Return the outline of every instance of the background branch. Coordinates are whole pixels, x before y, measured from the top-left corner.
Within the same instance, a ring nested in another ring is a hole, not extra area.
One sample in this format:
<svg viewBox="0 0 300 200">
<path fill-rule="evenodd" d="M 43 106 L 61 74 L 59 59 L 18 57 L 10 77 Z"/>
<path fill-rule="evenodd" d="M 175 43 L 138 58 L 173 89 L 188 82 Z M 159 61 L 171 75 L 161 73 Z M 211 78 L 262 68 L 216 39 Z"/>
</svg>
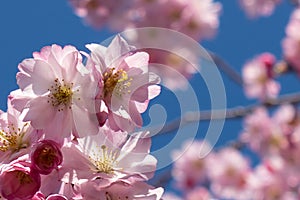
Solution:
<svg viewBox="0 0 300 200">
<path fill-rule="evenodd" d="M 280 105 L 285 103 L 296 104 L 300 103 L 300 91 L 299 93 L 295 93 L 281 96 L 276 99 L 270 99 L 266 102 L 262 102 L 247 106 L 240 106 L 223 110 L 215 110 L 195 112 L 190 112 L 185 114 L 181 117 L 169 122 L 163 126 L 157 126 L 159 127 L 163 127 L 159 132 L 159 133 L 155 135 L 159 135 L 169 133 L 176 130 L 182 126 L 184 126 L 191 123 L 202 121 L 213 120 L 217 120 L 224 119 L 224 112 L 226 113 L 225 115 L 225 119 L 232 119 L 241 117 L 245 116 L 250 113 L 257 108 L 263 106 L 268 107 L 272 107 Z M 154 131 L 158 129 L 160 129 L 156 127 L 155 127 L 150 130 Z"/>
</svg>

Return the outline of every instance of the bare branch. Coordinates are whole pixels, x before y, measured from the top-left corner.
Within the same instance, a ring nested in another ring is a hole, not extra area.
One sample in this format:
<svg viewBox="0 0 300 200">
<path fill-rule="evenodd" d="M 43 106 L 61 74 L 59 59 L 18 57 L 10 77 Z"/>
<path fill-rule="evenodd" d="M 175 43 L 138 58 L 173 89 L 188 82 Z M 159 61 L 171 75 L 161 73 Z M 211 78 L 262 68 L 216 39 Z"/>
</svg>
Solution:
<svg viewBox="0 0 300 200">
<path fill-rule="evenodd" d="M 220 57 L 216 54 L 212 52 L 209 52 L 209 54 L 219 69 L 221 70 L 230 78 L 236 83 L 241 86 L 243 85 L 243 80 L 239 73 L 237 72 L 228 64 Z"/>
<path fill-rule="evenodd" d="M 285 103 L 296 104 L 300 103 L 300 93 L 292 93 L 294 94 L 283 95 L 279 97 L 276 99 L 271 99 L 265 102 L 263 102 L 247 106 L 240 106 L 223 110 L 215 110 L 195 112 L 191 112 L 187 113 L 182 117 L 174 120 L 168 123 L 163 126 L 157 126 L 160 127 L 164 127 L 160 130 L 158 135 L 169 133 L 176 130 L 180 127 L 191 123 L 202 121 L 213 120 L 217 120 L 224 119 L 224 112 L 226 112 L 225 119 L 230 119 L 239 118 L 245 116 L 250 113 L 257 108 L 263 106 L 268 107 L 272 107 L 280 105 Z M 153 132 L 154 131 L 158 129 L 152 128 Z"/>
</svg>

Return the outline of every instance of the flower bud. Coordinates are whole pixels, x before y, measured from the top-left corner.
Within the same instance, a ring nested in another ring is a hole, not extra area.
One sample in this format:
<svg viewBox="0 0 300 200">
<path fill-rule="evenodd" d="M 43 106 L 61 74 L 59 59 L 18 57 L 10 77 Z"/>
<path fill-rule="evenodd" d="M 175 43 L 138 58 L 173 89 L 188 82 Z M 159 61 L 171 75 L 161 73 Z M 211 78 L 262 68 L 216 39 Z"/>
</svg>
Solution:
<svg viewBox="0 0 300 200">
<path fill-rule="evenodd" d="M 5 198 L 9 200 L 15 200 L 13 199 L 23 200 L 27 200 L 33 197 L 35 194 L 39 189 L 41 185 L 41 178 L 39 173 L 35 170 L 30 167 L 30 163 L 23 161 L 19 161 L 11 164 L 7 164 L 7 165 L 3 167 L 0 176 L 0 181 L 1 195 Z"/>
<path fill-rule="evenodd" d="M 62 154 L 60 150 L 59 145 L 55 142 L 51 140 L 43 140 L 38 143 L 35 148 L 31 156 L 32 167 L 36 169 L 40 174 L 42 174 L 46 175 L 51 173 L 53 169 L 56 169 L 62 162 Z"/>
</svg>

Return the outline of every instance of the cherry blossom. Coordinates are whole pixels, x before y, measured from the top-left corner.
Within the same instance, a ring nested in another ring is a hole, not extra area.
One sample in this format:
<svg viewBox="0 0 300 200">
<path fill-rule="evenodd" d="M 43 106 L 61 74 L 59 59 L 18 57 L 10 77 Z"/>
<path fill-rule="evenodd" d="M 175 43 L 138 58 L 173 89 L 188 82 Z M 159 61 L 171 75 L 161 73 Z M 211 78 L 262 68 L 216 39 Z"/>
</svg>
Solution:
<svg viewBox="0 0 300 200">
<path fill-rule="evenodd" d="M 35 52 L 33 55 L 34 58 L 26 59 L 18 66 L 20 72 L 17 73 L 17 81 L 23 93 L 12 97 L 12 104 L 17 103 L 26 104 L 22 110 L 26 113 L 24 119 L 26 121 L 31 121 L 32 126 L 37 129 L 43 129 L 47 138 L 61 141 L 63 138 L 68 137 L 72 134 L 76 137 L 82 137 L 88 134 L 96 134 L 97 130 L 96 117 L 94 112 L 94 99 L 97 91 L 96 82 L 93 81 L 89 71 L 83 66 L 81 56 L 74 46 L 66 46 L 63 48 L 57 45 L 44 47 L 40 52 Z"/>
<path fill-rule="evenodd" d="M 249 61 L 244 65 L 242 73 L 243 77 L 246 96 L 250 98 L 258 98 L 263 101 L 268 99 L 277 97 L 280 90 L 280 85 L 274 80 L 274 76 L 272 68 L 275 63 L 275 57 L 271 54 L 265 53 L 260 55 Z"/>
<path fill-rule="evenodd" d="M 103 133 L 101 129 L 97 136 L 88 136 L 78 140 L 78 145 L 71 143 L 66 144 L 62 149 L 64 160 L 62 165 L 71 172 L 75 171 L 76 178 L 69 177 L 63 179 L 65 183 L 72 179 L 76 183 L 83 179 L 89 180 L 91 182 L 97 182 L 101 188 L 102 187 L 107 186 L 117 181 L 122 180 L 129 184 L 135 181 L 144 181 L 151 178 L 156 168 L 156 164 L 157 160 L 151 155 L 149 153 L 151 142 L 147 132 L 140 132 L 132 134 L 128 139 L 126 135 L 120 134 L 108 129 Z M 75 179 L 79 179 L 76 182 Z"/>
<path fill-rule="evenodd" d="M 35 149 L 32 151 L 31 158 L 32 167 L 37 170 L 40 174 L 44 174 L 46 175 L 52 172 L 53 169 L 57 169 L 58 167 L 62 162 L 62 154 L 60 150 L 59 145 L 55 142 L 51 140 L 41 140 L 43 141 L 39 141 L 35 146 Z"/>
<path fill-rule="evenodd" d="M 39 173 L 30 167 L 30 163 L 20 159 L 19 160 L 15 160 L 8 164 L 2 167 L 0 175 L 0 181 L 1 195 L 5 198 L 9 200 L 16 199 L 25 200 L 29 199 L 34 196 L 37 191 L 38 191 L 41 184 L 41 179 Z"/>
<path fill-rule="evenodd" d="M 221 198 L 238 199 L 243 199 L 243 197 L 249 196 L 249 191 L 251 194 L 251 190 L 248 190 L 247 180 L 251 172 L 251 169 L 247 159 L 244 158 L 240 152 L 232 148 L 227 147 L 216 153 L 212 154 L 208 157 L 208 166 L 212 166 L 208 170 L 208 175 L 211 182 L 211 189 L 216 196 Z"/>
<path fill-rule="evenodd" d="M 177 185 L 180 189 L 185 190 L 193 189 L 198 183 L 204 183 L 207 174 L 206 167 L 206 158 L 200 157 L 207 154 L 210 149 L 210 145 L 206 142 L 196 141 L 192 142 L 188 141 L 183 144 L 182 150 L 178 150 L 173 152 L 172 157 L 175 162 L 173 168 L 172 174 Z"/>
<path fill-rule="evenodd" d="M 142 122 L 141 113 L 145 111 L 147 108 L 149 100 L 157 96 L 160 92 L 160 87 L 156 85 L 160 80 L 158 76 L 148 71 L 148 67 L 149 55 L 144 52 L 132 52 L 133 47 L 129 46 L 125 40 L 118 35 L 112 41 L 108 47 L 106 47 L 96 44 L 90 44 L 86 47 L 91 51 L 91 61 L 96 65 L 91 67 L 94 71 L 95 75 L 99 80 L 99 92 L 97 96 L 98 105 L 99 109 L 97 114 L 100 126 L 104 124 L 106 120 L 109 127 L 114 130 L 132 131 L 137 127 L 142 127 Z"/>
<path fill-rule="evenodd" d="M 275 7 L 280 3 L 281 3 L 281 0 L 239 0 L 242 7 L 250 18 L 254 18 L 262 16 L 267 16 L 271 15 L 274 11 Z"/>
<path fill-rule="evenodd" d="M 298 74 L 300 73 L 300 61 L 299 57 L 300 53 L 300 35 L 298 29 L 299 31 L 300 23 L 300 10 L 298 7 L 292 14 L 290 18 L 290 22 L 288 24 L 286 28 L 286 37 L 282 40 L 283 53 L 285 57 L 285 58 L 291 65 Z"/>
<path fill-rule="evenodd" d="M 32 127 L 29 121 L 23 123 L 23 117 L 21 113 L 12 107 L 10 98 L 8 101 L 8 107 L 7 112 L 0 111 L 0 163 L 7 163 L 23 155 L 30 152 L 31 146 L 42 136 L 42 132 L 37 130 Z"/>
</svg>

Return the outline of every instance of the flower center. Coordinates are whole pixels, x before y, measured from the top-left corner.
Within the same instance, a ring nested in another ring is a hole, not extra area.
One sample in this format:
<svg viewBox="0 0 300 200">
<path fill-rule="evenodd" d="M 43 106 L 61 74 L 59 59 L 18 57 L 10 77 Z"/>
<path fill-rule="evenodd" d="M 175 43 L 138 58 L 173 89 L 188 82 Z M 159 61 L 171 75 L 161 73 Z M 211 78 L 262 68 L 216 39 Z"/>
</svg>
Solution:
<svg viewBox="0 0 300 200">
<path fill-rule="evenodd" d="M 2 130 L 0 130 L 0 151 L 5 152 L 9 150 L 14 151 L 12 152 L 17 152 L 24 148 L 28 148 L 28 144 L 23 142 L 22 140 L 26 132 L 26 131 L 28 124 L 29 123 L 25 123 L 22 128 L 22 129 L 20 128 L 16 129 L 14 125 L 9 125 L 8 127 L 8 131 Z"/>
<path fill-rule="evenodd" d="M 28 184 L 33 182 L 32 178 L 30 177 L 31 176 L 21 171 L 17 171 L 16 170 L 15 175 L 21 184 Z"/>
<path fill-rule="evenodd" d="M 58 79 L 54 79 L 54 84 L 47 90 L 51 92 L 50 93 L 48 96 L 49 98 L 48 103 L 51 103 L 53 107 L 59 107 L 58 110 L 58 111 L 62 111 L 63 110 L 65 106 L 69 106 L 70 110 L 71 109 L 70 105 L 72 100 L 73 92 L 72 90 L 73 84 L 72 82 L 71 84 L 65 83 L 64 79 L 62 79 L 62 84 Z"/>
<path fill-rule="evenodd" d="M 132 79 L 133 78 L 128 78 L 127 72 L 122 69 L 119 70 L 114 73 L 115 68 L 109 68 L 103 75 L 104 85 L 103 92 L 103 96 L 106 97 L 111 97 L 112 93 L 113 93 L 120 97 L 125 93 L 127 92 L 129 93 L 132 91 L 128 90 L 126 90 L 130 87 Z"/>
<path fill-rule="evenodd" d="M 101 155 L 94 153 L 94 159 L 90 157 L 90 159 L 96 167 L 97 168 L 97 172 L 101 173 L 102 172 L 108 174 L 112 174 L 114 171 L 114 166 L 116 165 L 117 161 L 116 162 L 118 152 L 109 151 L 105 145 L 102 145 L 101 147 L 102 153 Z"/>
</svg>

